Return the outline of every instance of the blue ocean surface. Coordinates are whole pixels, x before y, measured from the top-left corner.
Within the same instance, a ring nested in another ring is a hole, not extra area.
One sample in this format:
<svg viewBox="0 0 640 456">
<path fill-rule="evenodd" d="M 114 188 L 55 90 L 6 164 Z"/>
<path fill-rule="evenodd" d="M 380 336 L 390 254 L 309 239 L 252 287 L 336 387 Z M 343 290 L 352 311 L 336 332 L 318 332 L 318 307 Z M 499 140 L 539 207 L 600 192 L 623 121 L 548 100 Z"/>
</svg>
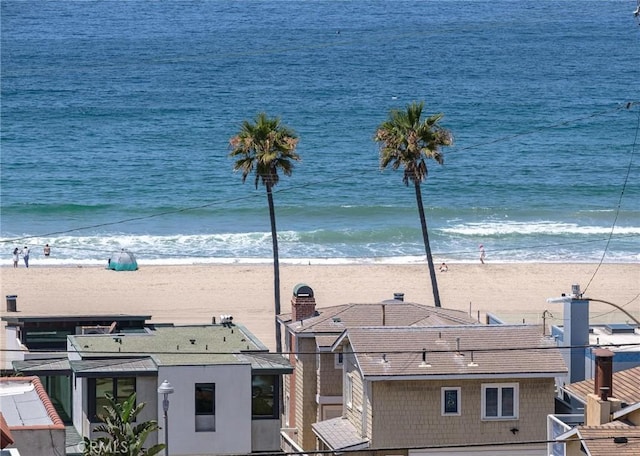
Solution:
<svg viewBox="0 0 640 456">
<path fill-rule="evenodd" d="M 445 149 L 445 166 L 431 163 L 422 191 L 435 261 L 474 262 L 483 243 L 489 262 L 637 262 L 640 258 L 640 27 L 633 13 L 635 2 L 622 0 L 561 0 L 302 1 L 25 1 L 1 1 L 1 176 L 0 265 L 10 265 L 13 247 L 31 246 L 33 265 L 100 264 L 122 247 L 134 251 L 140 264 L 270 262 L 272 257 L 269 220 L 265 190 L 233 173 L 227 142 L 244 121 L 263 111 L 279 118 L 298 133 L 301 159 L 291 177 L 282 177 L 274 193 L 282 263 L 405 263 L 425 261 L 414 190 L 403 185 L 401 171 L 380 171 L 373 134 L 390 110 L 424 99 L 427 113 L 444 112 L 443 125 L 454 133 L 454 145 Z M 46 242 L 53 248 L 50 259 L 40 254 Z"/>
</svg>

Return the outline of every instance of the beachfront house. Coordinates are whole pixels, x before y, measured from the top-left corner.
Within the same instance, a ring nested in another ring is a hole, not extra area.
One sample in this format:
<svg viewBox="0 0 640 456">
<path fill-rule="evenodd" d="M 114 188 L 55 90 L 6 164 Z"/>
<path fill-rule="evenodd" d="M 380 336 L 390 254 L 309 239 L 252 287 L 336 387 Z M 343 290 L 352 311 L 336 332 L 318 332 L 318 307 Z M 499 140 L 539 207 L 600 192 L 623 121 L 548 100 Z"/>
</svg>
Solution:
<svg viewBox="0 0 640 456">
<path fill-rule="evenodd" d="M 313 289 L 303 283 L 294 288 L 291 303 L 291 312 L 277 317 L 283 329 L 284 344 L 294 372 L 284 380 L 283 448 L 295 451 L 316 449 L 317 438 L 312 428 L 313 423 L 341 416 L 343 412 L 343 355 L 339 352 L 332 352 L 331 347 L 345 329 L 372 326 L 403 326 L 472 325 L 478 322 L 462 311 L 433 307 L 404 301 L 404 294 L 396 293 L 393 299 L 377 303 L 356 303 L 317 308 Z"/>
<path fill-rule="evenodd" d="M 466 455 L 482 453 L 496 455 L 545 455 L 546 416 L 554 412 L 555 378 L 566 375 L 566 366 L 553 340 L 542 333 L 542 327 L 526 325 L 466 325 L 431 327 L 374 327 L 346 329 L 332 345 L 332 353 L 342 355 L 343 406 L 341 416 L 317 422 L 312 427 L 321 449 L 336 452 L 362 450 L 362 455 L 377 451 L 381 454 L 408 455 Z"/>
<path fill-rule="evenodd" d="M 638 381 L 640 377 L 640 366 L 614 372 L 614 361 L 618 354 L 606 349 L 594 349 L 595 365 L 594 378 L 570 384 L 564 387 L 565 392 L 582 405 L 576 412 L 582 412 L 578 425 L 574 426 L 567 425 L 566 417 L 561 415 L 549 416 L 548 440 L 556 439 L 556 443 L 550 444 L 548 452 L 555 456 L 580 456 L 586 454 L 591 456 L 628 455 L 640 455 L 640 385 Z"/>
<path fill-rule="evenodd" d="M 2 456 L 16 455 L 23 456 L 61 455 L 65 454 L 65 426 L 55 410 L 38 377 L 0 377 L 0 425 L 2 432 Z"/>
<path fill-rule="evenodd" d="M 147 444 L 164 443 L 166 434 L 171 455 L 245 454 L 280 450 L 280 387 L 283 375 L 290 373 L 292 369 L 288 361 L 279 355 L 268 353 L 268 349 L 245 328 L 227 318 L 218 324 L 180 326 L 147 324 L 143 331 L 119 331 L 117 327 L 102 334 L 76 334 L 67 336 L 68 359 L 31 360 L 13 363 L 17 370 L 47 374 L 52 370 L 69 376 L 72 390 L 70 416 L 73 427 L 81 436 L 92 438 L 99 436 L 94 430 L 99 423 L 97 416 L 106 402 L 104 393 L 110 393 L 120 400 L 135 392 L 138 401 L 147 404 L 139 417 L 140 421 L 157 420 L 164 430 L 149 437 Z M 167 396 L 169 407 L 165 423 L 163 404 L 164 396 L 158 390 L 166 379 L 174 390 Z"/>
</svg>

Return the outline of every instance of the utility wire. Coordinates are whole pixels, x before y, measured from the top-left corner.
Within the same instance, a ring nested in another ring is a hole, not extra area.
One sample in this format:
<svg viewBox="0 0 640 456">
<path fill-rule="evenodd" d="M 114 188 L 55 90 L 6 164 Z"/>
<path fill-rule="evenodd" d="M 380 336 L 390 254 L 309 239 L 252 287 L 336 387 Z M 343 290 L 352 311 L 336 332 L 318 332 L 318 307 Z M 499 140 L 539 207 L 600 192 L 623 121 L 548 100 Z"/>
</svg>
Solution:
<svg viewBox="0 0 640 456">
<path fill-rule="evenodd" d="M 254 193 L 246 196 L 222 200 L 213 201 L 195 206 L 161 212 L 144 216 L 118 220 L 112 222 L 90 225 L 42 234 L 8 239 L 1 239 L 0 243 L 13 243 L 40 237 L 47 237 L 109 226 L 124 224 L 131 222 L 166 216 L 219 205 L 224 206 L 234 202 L 246 200 L 262 196 Z M 452 149 L 452 151 L 458 150 L 462 151 L 496 143 L 509 141 L 515 138 L 558 127 L 567 125 L 587 119 L 601 116 L 624 109 L 629 109 L 640 102 L 636 101 L 630 101 L 605 111 L 602 111 L 581 117 L 562 121 L 549 125 L 516 134 L 495 139 L 495 140 L 458 149 Z M 284 188 L 275 188 L 272 193 L 280 193 L 289 192 L 317 185 L 324 185 L 328 183 L 353 178 L 353 173 L 335 176 L 332 178 L 308 182 Z M 630 165 L 625 180 L 625 187 L 629 177 L 630 169 Z M 620 207 L 620 201 L 618 204 L 618 214 Z M 636 129 L 636 141 L 638 132 Z M 375 173 L 380 173 L 379 169 Z"/>
<path fill-rule="evenodd" d="M 638 140 L 638 136 L 640 131 L 640 109 L 638 112 L 638 118 L 634 140 L 632 147 L 626 174 L 617 204 L 615 215 L 607 241 L 599 263 L 598 264 L 591 278 L 585 287 L 584 291 L 585 293 L 596 276 L 600 268 L 603 263 L 609 247 L 617 222 L 619 216 L 625 189 L 626 189 L 631 171 L 634 156 Z M 631 109 L 632 103 L 628 103 L 626 106 L 627 109 Z"/>
</svg>

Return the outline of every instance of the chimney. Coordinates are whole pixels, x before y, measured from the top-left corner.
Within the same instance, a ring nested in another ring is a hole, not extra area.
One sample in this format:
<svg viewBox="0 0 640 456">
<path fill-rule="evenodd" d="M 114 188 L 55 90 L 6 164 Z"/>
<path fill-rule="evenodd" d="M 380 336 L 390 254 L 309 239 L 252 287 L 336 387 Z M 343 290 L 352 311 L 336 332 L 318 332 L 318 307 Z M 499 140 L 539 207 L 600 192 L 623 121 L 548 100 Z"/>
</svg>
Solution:
<svg viewBox="0 0 640 456">
<path fill-rule="evenodd" d="M 614 398 L 612 394 L 613 373 L 612 364 L 614 353 L 606 349 L 595 349 L 594 353 L 596 365 L 593 392 L 587 395 L 587 401 L 585 409 L 585 424 L 588 426 L 596 426 L 605 424 L 611 422 L 612 414 L 620 409 L 622 405 L 621 400 Z"/>
<path fill-rule="evenodd" d="M 594 349 L 595 361 L 595 369 L 594 394 L 600 396 L 603 401 L 613 396 L 612 382 L 613 384 L 613 368 L 612 363 L 614 355 L 612 351 L 605 349 Z"/>
<path fill-rule="evenodd" d="M 292 321 L 299 321 L 316 315 L 316 304 L 313 291 L 308 285 L 300 283 L 294 287 L 291 303 L 292 313 Z"/>
</svg>

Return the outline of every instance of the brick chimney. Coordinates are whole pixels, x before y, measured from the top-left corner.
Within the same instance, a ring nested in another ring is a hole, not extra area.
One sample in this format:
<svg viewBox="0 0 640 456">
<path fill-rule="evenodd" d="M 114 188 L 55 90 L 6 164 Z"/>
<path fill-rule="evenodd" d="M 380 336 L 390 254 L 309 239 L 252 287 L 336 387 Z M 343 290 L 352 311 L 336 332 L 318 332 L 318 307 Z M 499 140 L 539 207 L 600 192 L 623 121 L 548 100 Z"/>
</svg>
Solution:
<svg viewBox="0 0 640 456">
<path fill-rule="evenodd" d="M 299 284 L 294 287 L 291 303 L 292 313 L 292 321 L 299 321 L 316 315 L 316 304 L 313 291 L 307 284 Z"/>
</svg>

